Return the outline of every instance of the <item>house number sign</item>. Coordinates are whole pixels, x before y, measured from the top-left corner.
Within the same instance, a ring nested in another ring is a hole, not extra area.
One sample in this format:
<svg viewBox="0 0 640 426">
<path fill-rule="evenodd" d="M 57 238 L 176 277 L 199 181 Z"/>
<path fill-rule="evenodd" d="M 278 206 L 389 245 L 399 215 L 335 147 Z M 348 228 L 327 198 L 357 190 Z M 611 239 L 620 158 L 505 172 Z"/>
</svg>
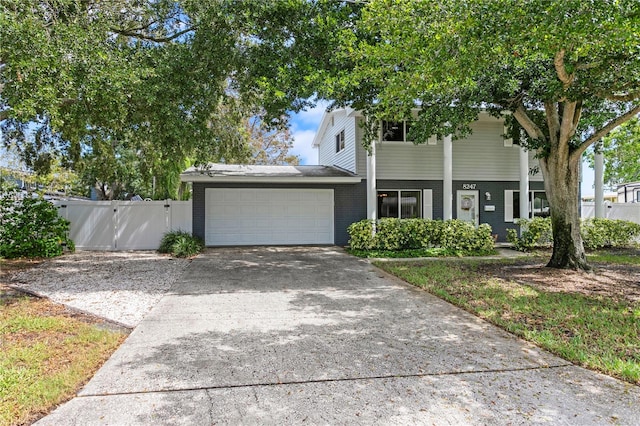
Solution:
<svg viewBox="0 0 640 426">
<path fill-rule="evenodd" d="M 476 184 L 474 183 L 463 183 L 462 185 L 462 189 L 465 190 L 475 190 L 476 188 Z"/>
</svg>

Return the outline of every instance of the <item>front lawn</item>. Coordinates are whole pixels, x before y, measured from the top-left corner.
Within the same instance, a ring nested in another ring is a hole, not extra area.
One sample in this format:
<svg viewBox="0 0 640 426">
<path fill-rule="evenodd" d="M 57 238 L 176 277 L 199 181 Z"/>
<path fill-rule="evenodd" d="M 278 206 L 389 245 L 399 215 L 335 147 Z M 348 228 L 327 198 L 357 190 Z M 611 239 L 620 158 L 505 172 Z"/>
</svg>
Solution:
<svg viewBox="0 0 640 426">
<path fill-rule="evenodd" d="M 534 257 L 514 260 L 440 259 L 416 262 L 377 262 L 377 266 L 395 275 L 479 316 L 576 364 L 640 385 L 640 269 L 637 251 L 599 252 L 590 258 L 596 273 L 588 274 L 544 268 L 544 258 Z"/>
<path fill-rule="evenodd" d="M 0 259 L 0 425 L 28 424 L 47 413 L 57 405 L 73 397 L 82 385 L 87 382 L 126 337 L 125 332 L 113 331 L 98 326 L 102 321 L 91 317 L 68 311 L 64 306 L 23 294 L 8 287 L 2 283 L 9 270 L 33 266 L 31 262 L 19 260 L 20 266 L 16 268 L 16 263 Z"/>
</svg>

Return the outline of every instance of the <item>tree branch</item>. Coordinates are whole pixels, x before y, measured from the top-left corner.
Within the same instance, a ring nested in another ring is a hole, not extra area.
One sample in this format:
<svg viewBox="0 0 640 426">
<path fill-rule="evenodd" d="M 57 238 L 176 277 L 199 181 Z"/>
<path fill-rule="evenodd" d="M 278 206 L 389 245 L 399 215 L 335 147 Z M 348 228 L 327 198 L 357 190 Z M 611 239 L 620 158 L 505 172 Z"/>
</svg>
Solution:
<svg viewBox="0 0 640 426">
<path fill-rule="evenodd" d="M 133 31 L 118 29 L 111 29 L 111 31 L 115 33 L 126 37 L 130 37 L 153 42 L 160 43 L 164 43 L 172 41 L 181 36 L 185 34 L 195 30 L 195 27 L 190 27 L 183 30 L 173 34 L 166 36 L 161 37 L 157 37 L 152 35 L 143 34 Z"/>
<path fill-rule="evenodd" d="M 572 83 L 574 79 L 575 75 L 573 74 L 569 75 L 566 71 L 565 62 L 564 64 L 565 49 L 562 49 L 556 53 L 554 59 L 554 66 L 558 77 L 563 84 L 565 89 L 569 87 Z"/>
<path fill-rule="evenodd" d="M 575 124 L 575 119 L 577 104 L 576 100 L 572 102 L 568 101 L 563 103 L 562 121 L 560 127 L 560 143 L 567 143 L 575 133 L 576 128 L 574 124 Z"/>
<path fill-rule="evenodd" d="M 535 124 L 528 115 L 526 110 L 522 104 L 523 103 L 519 103 L 516 109 L 514 110 L 513 115 L 520 125 L 521 125 L 531 138 L 535 139 L 539 139 L 544 138 L 544 134 L 540 128 Z"/>
<path fill-rule="evenodd" d="M 584 141 L 574 152 L 573 155 L 580 155 L 592 144 L 600 140 L 601 139 L 618 126 L 631 119 L 640 113 L 640 104 L 637 104 L 627 112 L 624 114 L 611 121 Z"/>
<path fill-rule="evenodd" d="M 612 101 L 617 101 L 628 102 L 640 98 L 640 90 L 635 90 L 637 91 L 627 93 L 625 94 L 614 94 L 604 95 L 605 99 Z"/>
<path fill-rule="evenodd" d="M 549 132 L 550 143 L 555 144 L 559 144 L 559 139 L 558 134 L 560 130 L 560 120 L 558 111 L 555 102 L 545 101 L 544 103 L 545 113 L 547 120 L 547 124 Z"/>
</svg>

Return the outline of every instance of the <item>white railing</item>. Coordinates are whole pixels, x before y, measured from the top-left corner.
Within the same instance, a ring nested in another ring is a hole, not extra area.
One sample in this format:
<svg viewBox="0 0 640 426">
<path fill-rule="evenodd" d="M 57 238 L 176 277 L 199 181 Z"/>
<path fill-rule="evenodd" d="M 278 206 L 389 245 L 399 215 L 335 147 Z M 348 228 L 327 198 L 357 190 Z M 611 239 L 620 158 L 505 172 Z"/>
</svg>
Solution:
<svg viewBox="0 0 640 426">
<path fill-rule="evenodd" d="M 89 201 L 69 200 L 67 201 L 54 201 L 53 204 L 58 207 L 59 214 L 70 221 L 70 236 L 78 250 L 144 250 L 157 249 L 164 233 L 174 230 L 192 231 L 192 201 Z"/>
</svg>

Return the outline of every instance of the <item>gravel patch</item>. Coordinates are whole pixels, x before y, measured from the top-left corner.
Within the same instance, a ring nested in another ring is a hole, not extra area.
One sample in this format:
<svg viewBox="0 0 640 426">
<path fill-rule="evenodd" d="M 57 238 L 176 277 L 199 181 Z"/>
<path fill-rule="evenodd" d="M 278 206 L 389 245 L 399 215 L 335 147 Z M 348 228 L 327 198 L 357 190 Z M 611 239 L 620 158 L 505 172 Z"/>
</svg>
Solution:
<svg viewBox="0 0 640 426">
<path fill-rule="evenodd" d="M 128 327 L 135 327 L 168 291 L 172 285 L 181 275 L 190 260 L 179 259 L 149 251 L 112 252 L 80 251 L 46 261 L 37 267 L 17 273 L 12 278 L 11 285 L 54 301 Z"/>
</svg>

